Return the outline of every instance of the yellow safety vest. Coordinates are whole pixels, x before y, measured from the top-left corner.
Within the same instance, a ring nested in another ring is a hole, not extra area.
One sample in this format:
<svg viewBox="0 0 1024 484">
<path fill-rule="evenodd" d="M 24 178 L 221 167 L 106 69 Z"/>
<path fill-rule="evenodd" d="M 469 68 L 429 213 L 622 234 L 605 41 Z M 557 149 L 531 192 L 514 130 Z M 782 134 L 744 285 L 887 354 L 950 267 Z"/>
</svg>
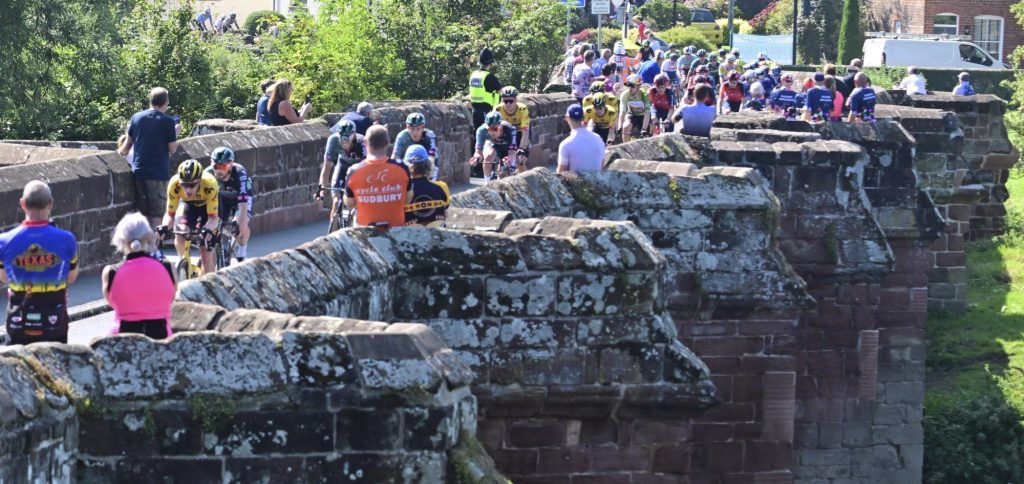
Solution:
<svg viewBox="0 0 1024 484">
<path fill-rule="evenodd" d="M 484 103 L 489 104 L 492 108 L 499 103 L 499 93 L 495 92 L 488 92 L 484 86 L 486 77 L 491 73 L 483 70 L 476 70 L 471 75 L 469 85 L 469 93 L 472 103 Z"/>
</svg>

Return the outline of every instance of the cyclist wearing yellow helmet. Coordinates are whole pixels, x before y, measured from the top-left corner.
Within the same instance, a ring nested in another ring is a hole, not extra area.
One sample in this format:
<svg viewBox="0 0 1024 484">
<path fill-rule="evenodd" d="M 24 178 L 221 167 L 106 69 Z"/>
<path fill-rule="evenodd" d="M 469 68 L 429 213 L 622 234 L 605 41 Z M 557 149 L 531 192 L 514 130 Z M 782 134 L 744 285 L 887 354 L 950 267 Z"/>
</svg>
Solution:
<svg viewBox="0 0 1024 484">
<path fill-rule="evenodd" d="M 165 232 L 173 225 L 184 225 L 190 229 L 201 227 L 207 243 L 199 249 L 204 273 L 211 273 L 216 270 L 213 248 L 208 244 L 213 238 L 219 222 L 219 188 L 217 180 L 212 174 L 205 173 L 202 165 L 197 160 L 189 159 L 179 165 L 177 173 L 169 182 L 167 196 L 167 207 L 159 232 Z M 186 239 L 183 235 L 175 235 L 175 246 L 180 257 L 189 257 L 184 251 Z M 182 217 L 175 217 L 179 203 L 184 203 L 185 209 Z"/>
</svg>

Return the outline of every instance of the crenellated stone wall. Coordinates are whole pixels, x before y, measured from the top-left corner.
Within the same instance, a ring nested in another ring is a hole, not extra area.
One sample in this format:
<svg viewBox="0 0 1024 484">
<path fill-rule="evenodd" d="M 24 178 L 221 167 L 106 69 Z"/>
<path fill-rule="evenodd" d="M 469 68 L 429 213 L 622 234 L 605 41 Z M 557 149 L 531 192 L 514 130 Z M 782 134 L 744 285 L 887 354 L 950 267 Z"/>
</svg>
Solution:
<svg viewBox="0 0 1024 484">
<path fill-rule="evenodd" d="M 163 343 L 133 334 L 100 339 L 89 347 L 48 344 L 0 349 L 0 415 L 4 415 L 0 444 L 0 482 L 238 482 L 340 482 L 344 481 L 428 483 L 502 480 L 473 436 L 477 428 L 476 401 L 466 385 L 472 375 L 425 325 L 356 323 L 320 320 L 320 332 L 283 330 L 271 336 L 260 334 L 182 333 Z"/>
</svg>

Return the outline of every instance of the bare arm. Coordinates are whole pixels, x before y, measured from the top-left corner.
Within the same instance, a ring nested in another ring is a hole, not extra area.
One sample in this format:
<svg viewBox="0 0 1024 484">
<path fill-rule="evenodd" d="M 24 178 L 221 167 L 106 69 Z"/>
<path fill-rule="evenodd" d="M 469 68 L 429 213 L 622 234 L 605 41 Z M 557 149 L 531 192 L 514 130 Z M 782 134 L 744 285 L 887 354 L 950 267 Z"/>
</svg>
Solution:
<svg viewBox="0 0 1024 484">
<path fill-rule="evenodd" d="M 70 271 L 68 277 L 67 284 L 71 284 L 75 282 L 76 281 L 79 274 L 79 270 L 76 266 L 76 268 Z"/>
<path fill-rule="evenodd" d="M 289 101 L 283 101 L 278 104 L 278 114 L 286 119 L 293 124 L 304 122 L 308 104 L 303 107 L 303 111 L 297 115 L 294 108 L 292 106 Z"/>
<path fill-rule="evenodd" d="M 105 300 L 109 302 L 109 292 L 110 288 L 108 283 L 111 266 L 107 265 L 109 266 L 105 266 L 101 274 L 101 282 L 102 294 Z"/>
</svg>

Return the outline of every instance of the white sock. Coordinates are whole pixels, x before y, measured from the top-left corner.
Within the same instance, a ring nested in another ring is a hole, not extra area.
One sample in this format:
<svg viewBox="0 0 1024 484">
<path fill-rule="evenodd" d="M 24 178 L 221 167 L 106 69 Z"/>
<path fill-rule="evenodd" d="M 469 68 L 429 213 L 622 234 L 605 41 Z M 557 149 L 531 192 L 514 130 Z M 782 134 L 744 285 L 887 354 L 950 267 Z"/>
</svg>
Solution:
<svg viewBox="0 0 1024 484">
<path fill-rule="evenodd" d="M 247 253 L 247 245 L 240 245 L 236 246 L 235 254 L 236 258 L 242 259 L 246 257 Z"/>
</svg>

